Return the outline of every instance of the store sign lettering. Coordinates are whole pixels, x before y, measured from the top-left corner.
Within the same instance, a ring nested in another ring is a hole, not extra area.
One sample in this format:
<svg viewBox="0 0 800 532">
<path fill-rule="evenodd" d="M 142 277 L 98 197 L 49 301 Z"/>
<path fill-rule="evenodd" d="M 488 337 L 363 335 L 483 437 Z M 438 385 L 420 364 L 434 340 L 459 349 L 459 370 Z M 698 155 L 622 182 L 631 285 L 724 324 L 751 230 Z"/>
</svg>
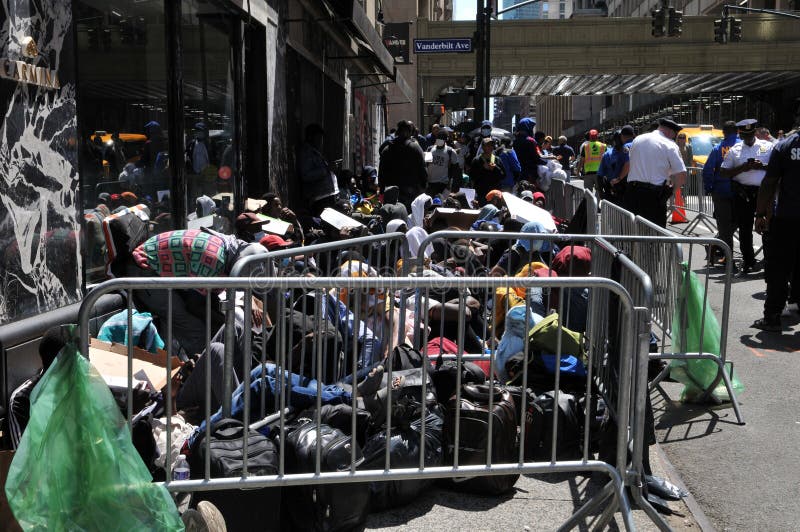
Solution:
<svg viewBox="0 0 800 532">
<path fill-rule="evenodd" d="M 50 89 L 60 89 L 60 83 L 57 72 L 41 67 L 37 67 L 21 61 L 3 60 L 0 64 L 0 77 L 23 83 L 31 84 Z"/>
<path fill-rule="evenodd" d="M 37 67 L 22 61 L 13 61 L 7 59 L 0 61 L 0 78 L 10 79 L 15 81 L 39 86 L 50 89 L 60 89 L 60 83 L 57 72 L 41 67 Z M 35 41 L 32 37 L 28 36 L 21 39 L 21 56 L 28 58 L 35 58 L 38 54 L 38 48 Z"/>
</svg>

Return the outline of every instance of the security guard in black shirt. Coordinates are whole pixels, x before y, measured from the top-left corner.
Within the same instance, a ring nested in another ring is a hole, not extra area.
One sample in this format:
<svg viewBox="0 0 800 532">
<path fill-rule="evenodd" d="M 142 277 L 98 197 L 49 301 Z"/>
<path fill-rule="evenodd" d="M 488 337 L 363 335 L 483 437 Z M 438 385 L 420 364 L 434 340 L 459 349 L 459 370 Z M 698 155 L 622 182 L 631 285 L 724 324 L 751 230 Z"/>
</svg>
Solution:
<svg viewBox="0 0 800 532">
<path fill-rule="evenodd" d="M 800 232 L 798 228 L 800 221 L 800 135 L 796 131 L 777 144 L 772 151 L 764 178 L 759 189 L 756 212 L 755 229 L 760 234 L 764 234 L 766 297 L 764 309 L 764 317 L 754 322 L 753 327 L 767 331 L 780 332 L 782 328 L 780 317 L 786 303 L 788 294 L 788 284 L 796 267 L 800 269 Z M 800 114 L 795 118 L 800 119 Z"/>
</svg>

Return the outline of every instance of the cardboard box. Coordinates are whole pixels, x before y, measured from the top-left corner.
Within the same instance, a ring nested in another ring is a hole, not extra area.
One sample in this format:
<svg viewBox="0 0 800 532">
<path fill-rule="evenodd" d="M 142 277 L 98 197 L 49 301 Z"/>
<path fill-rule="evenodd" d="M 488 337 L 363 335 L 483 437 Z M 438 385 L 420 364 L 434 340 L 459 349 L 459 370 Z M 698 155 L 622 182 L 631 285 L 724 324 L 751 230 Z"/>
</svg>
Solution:
<svg viewBox="0 0 800 532">
<path fill-rule="evenodd" d="M 122 344 L 107 343 L 93 338 L 90 343 L 89 360 L 108 384 L 127 387 L 128 369 L 128 347 Z M 167 365 L 167 353 L 161 349 L 155 354 L 134 346 L 133 353 L 133 369 L 134 385 L 138 381 L 146 382 L 156 391 L 163 389 L 167 383 L 166 369 Z M 173 356 L 171 361 L 172 377 L 179 371 L 182 363 L 177 357 Z"/>
<path fill-rule="evenodd" d="M 462 230 L 469 230 L 474 222 L 477 221 L 478 217 L 480 211 L 475 209 L 457 209 L 440 207 L 435 209 L 431 219 L 432 222 L 440 218 L 444 219 L 449 227 L 456 227 Z"/>
</svg>

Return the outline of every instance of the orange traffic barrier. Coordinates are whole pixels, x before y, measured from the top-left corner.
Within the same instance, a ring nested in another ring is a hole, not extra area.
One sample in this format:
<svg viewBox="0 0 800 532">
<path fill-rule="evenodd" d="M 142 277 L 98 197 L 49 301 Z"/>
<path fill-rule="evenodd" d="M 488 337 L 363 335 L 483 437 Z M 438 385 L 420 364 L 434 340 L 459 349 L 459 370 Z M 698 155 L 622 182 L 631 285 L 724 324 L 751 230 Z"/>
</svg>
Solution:
<svg viewBox="0 0 800 532">
<path fill-rule="evenodd" d="M 675 200 L 673 209 L 671 217 L 671 223 L 675 224 L 678 223 L 687 223 L 688 221 L 686 215 L 684 202 L 682 196 L 681 189 L 677 187 L 675 195 Z"/>
</svg>

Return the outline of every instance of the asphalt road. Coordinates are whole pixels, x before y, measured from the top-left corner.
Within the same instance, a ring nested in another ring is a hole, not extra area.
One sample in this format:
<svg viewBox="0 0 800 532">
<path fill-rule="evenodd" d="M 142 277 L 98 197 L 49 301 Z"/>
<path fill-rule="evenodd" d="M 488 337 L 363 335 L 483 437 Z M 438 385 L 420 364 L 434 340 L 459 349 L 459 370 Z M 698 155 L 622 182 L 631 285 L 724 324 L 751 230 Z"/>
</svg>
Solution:
<svg viewBox="0 0 800 532">
<path fill-rule="evenodd" d="M 800 392 L 798 386 L 800 359 L 800 315 L 796 312 L 783 316 L 785 328 L 782 334 L 763 332 L 749 327 L 762 314 L 765 285 L 761 273 L 734 280 L 732 288 L 728 357 L 746 388 L 739 398 L 746 425 L 738 425 L 730 405 L 713 408 L 676 402 L 683 386 L 669 383 L 664 386 L 669 395 L 668 400 L 655 391 L 652 396 L 656 413 L 658 439 L 663 450 L 715 528 L 721 531 L 779 531 L 800 530 Z M 721 308 L 722 292 L 720 283 L 712 282 L 709 301 L 719 317 Z"/>
</svg>

